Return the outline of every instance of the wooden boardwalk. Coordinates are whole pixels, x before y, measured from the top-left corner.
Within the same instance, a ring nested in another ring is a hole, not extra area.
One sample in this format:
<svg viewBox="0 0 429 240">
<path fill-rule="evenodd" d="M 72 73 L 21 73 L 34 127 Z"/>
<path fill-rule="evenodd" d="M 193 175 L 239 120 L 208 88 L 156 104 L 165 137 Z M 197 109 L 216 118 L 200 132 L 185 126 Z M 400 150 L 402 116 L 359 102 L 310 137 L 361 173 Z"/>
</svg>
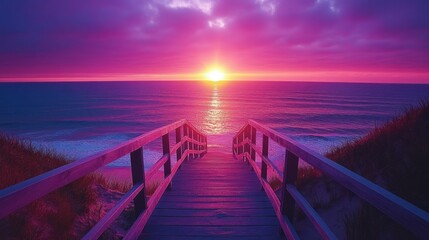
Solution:
<svg viewBox="0 0 429 240">
<path fill-rule="evenodd" d="M 248 120 L 232 139 L 232 154 L 215 152 L 207 153 L 207 136 L 196 128 L 187 119 L 183 119 L 151 131 L 106 150 L 68 164 L 0 190 L 0 220 L 19 209 L 48 194 L 112 162 L 129 153 L 130 158 L 133 186 L 81 239 L 87 240 L 98 239 L 120 215 L 130 202 L 134 201 L 134 209 L 137 217 L 125 235 L 123 240 L 146 239 L 283 239 L 300 239 L 294 227 L 295 211 L 299 207 L 307 217 L 323 239 L 338 239 L 327 224 L 295 186 L 298 175 L 298 162 L 302 160 L 311 165 L 364 200 L 407 229 L 420 239 L 426 239 L 429 234 L 429 213 L 346 168 L 279 133 L 253 120 Z M 145 172 L 144 146 L 161 138 L 163 155 L 157 160 L 149 170 Z M 283 171 L 274 165 L 268 154 L 270 140 L 283 148 L 285 152 Z M 152 196 L 147 201 L 146 184 L 162 167 L 164 174 L 164 178 Z M 282 180 L 281 188 L 282 196 L 278 196 L 268 184 L 269 173 Z M 175 135 L 175 143 L 170 143 L 171 133 Z M 186 161 L 190 156 L 206 156 Z M 236 159 L 248 159 L 248 164 Z M 261 164 L 256 164 L 257 157 L 261 160 Z M 173 190 L 167 190 L 171 182 Z"/>
<path fill-rule="evenodd" d="M 261 185 L 256 175 L 248 164 L 233 158 L 232 154 L 209 152 L 203 158 L 190 160 L 184 163 L 173 179 L 172 190 L 165 192 L 144 229 L 140 239 L 252 239 L 283 239 L 279 223 L 272 206 L 265 192 L 261 190 Z"/>
</svg>

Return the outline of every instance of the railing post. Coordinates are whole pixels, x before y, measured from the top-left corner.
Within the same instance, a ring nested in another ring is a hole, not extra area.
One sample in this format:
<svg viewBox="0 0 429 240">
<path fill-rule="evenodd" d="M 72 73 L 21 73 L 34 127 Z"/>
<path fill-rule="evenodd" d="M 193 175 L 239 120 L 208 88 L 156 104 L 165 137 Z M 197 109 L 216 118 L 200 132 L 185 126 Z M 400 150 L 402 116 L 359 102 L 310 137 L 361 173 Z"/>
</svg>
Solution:
<svg viewBox="0 0 429 240">
<path fill-rule="evenodd" d="M 193 142 L 194 136 L 193 138 L 194 133 L 193 129 L 190 128 L 190 143 L 189 148 L 192 152 L 194 150 L 194 146 Z M 195 157 L 194 153 L 192 153 L 192 159 L 196 158 Z"/>
<path fill-rule="evenodd" d="M 285 162 L 283 172 L 283 179 L 281 201 L 281 209 L 282 213 L 286 215 L 291 223 L 293 221 L 295 209 L 295 201 L 286 188 L 287 184 L 294 184 L 297 178 L 298 166 L 298 162 L 299 158 L 294 154 L 288 150 L 286 150 Z"/>
<path fill-rule="evenodd" d="M 175 132 L 176 138 L 176 144 L 180 143 L 181 141 L 181 127 L 177 127 Z M 182 155 L 182 144 L 176 151 L 176 162 L 177 162 L 181 159 Z"/>
<path fill-rule="evenodd" d="M 250 142 L 249 141 L 251 137 L 251 127 L 249 124 L 244 130 L 245 136 L 245 140 L 247 137 L 247 141 Z M 244 151 L 249 154 L 247 156 L 246 154 L 246 160 L 249 161 L 248 156 L 249 155 L 250 155 L 250 143 L 249 143 L 245 144 L 244 147 Z"/>
<path fill-rule="evenodd" d="M 199 133 L 196 132 L 196 137 L 195 135 L 196 141 L 199 141 L 200 137 Z M 195 144 L 195 147 L 198 152 L 200 149 L 200 145 L 199 144 Z M 200 158 L 200 154 L 198 153 L 196 154 L 197 158 Z"/>
<path fill-rule="evenodd" d="M 235 152 L 235 146 L 234 146 L 236 143 L 236 139 L 237 138 L 233 137 L 232 144 L 232 152 L 234 159 L 236 155 Z"/>
<path fill-rule="evenodd" d="M 144 186 L 143 188 L 138 195 L 134 198 L 135 212 L 136 216 L 140 215 L 147 207 L 146 194 L 145 195 L 146 186 L 145 177 L 144 164 L 143 153 L 143 149 L 141 146 L 140 148 L 130 153 L 131 163 L 132 177 L 133 185 L 141 184 L 141 182 Z"/>
<path fill-rule="evenodd" d="M 170 150 L 169 137 L 169 133 L 166 134 L 162 136 L 162 141 L 163 155 L 166 155 L 167 153 L 167 160 L 164 165 L 164 178 L 167 178 L 171 173 L 171 163 Z M 166 188 L 170 190 L 171 188 L 171 181 L 169 185 L 169 186 Z"/>
<path fill-rule="evenodd" d="M 237 144 L 241 144 L 241 143 L 243 140 L 243 135 L 241 132 L 238 136 Z M 237 146 L 237 152 L 239 156 L 243 151 L 243 150 L 242 146 Z"/>
<path fill-rule="evenodd" d="M 245 130 L 244 128 L 241 134 L 242 136 L 242 142 L 245 141 L 246 136 L 245 135 Z M 240 147 L 242 151 L 240 152 L 245 153 L 245 144 L 244 144 Z M 243 161 L 245 161 L 244 156 L 243 157 Z"/>
<path fill-rule="evenodd" d="M 189 132 L 189 128 L 186 123 L 185 125 L 184 123 L 183 129 L 184 127 L 184 137 L 185 135 L 188 139 L 189 135 L 188 130 Z M 189 147 L 189 142 L 188 140 L 183 144 L 182 153 L 184 153 Z M 189 154 L 187 154 L 185 158 L 185 161 L 189 160 Z"/>
<path fill-rule="evenodd" d="M 193 131 L 193 137 L 194 141 L 197 141 L 198 135 L 199 134 L 195 131 Z M 198 145 L 195 143 L 194 142 L 193 149 L 197 151 L 198 149 Z M 194 158 L 197 158 L 198 156 L 198 155 L 196 152 L 194 155 Z"/>
<path fill-rule="evenodd" d="M 262 149 L 262 153 L 263 157 L 268 158 L 269 140 L 268 135 L 267 137 L 264 133 L 263 138 Z M 267 165 L 263 158 L 261 164 L 261 177 L 266 180 L 267 180 Z"/>
<path fill-rule="evenodd" d="M 207 136 L 204 136 L 204 154 L 208 153 L 207 152 Z"/>
<path fill-rule="evenodd" d="M 201 144 L 203 141 L 203 136 L 202 138 L 201 134 L 198 134 L 198 140 L 199 144 Z M 203 150 L 203 146 L 201 145 L 198 145 L 198 151 L 199 151 Z M 202 153 L 199 153 L 198 156 L 201 157 Z"/>
<path fill-rule="evenodd" d="M 256 145 L 256 128 L 252 127 L 250 127 L 251 129 L 251 141 L 252 145 Z M 251 159 L 254 161 L 256 161 L 256 151 L 252 148 L 254 147 L 250 146 L 251 155 Z"/>
</svg>

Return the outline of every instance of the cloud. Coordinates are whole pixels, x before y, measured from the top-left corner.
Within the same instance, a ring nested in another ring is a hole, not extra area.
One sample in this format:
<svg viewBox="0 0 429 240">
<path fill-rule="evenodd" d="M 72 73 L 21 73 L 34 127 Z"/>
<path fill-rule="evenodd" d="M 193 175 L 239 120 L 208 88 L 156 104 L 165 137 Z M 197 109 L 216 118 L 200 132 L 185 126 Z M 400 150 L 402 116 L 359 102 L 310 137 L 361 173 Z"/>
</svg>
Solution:
<svg viewBox="0 0 429 240">
<path fill-rule="evenodd" d="M 380 0 L 375 2 L 370 0 L 236 0 L 232 1 L 226 0 L 104 0 L 88 1 L 44 0 L 36 1 L 3 1 L 0 5 L 0 77 L 24 74 L 57 74 L 114 73 L 122 74 L 195 72 L 214 62 L 220 62 L 231 70 L 252 72 L 279 72 L 296 70 L 315 71 L 325 70 L 382 71 L 427 71 L 429 64 L 429 16 L 425 11 L 429 6 L 426 0 Z"/>
</svg>

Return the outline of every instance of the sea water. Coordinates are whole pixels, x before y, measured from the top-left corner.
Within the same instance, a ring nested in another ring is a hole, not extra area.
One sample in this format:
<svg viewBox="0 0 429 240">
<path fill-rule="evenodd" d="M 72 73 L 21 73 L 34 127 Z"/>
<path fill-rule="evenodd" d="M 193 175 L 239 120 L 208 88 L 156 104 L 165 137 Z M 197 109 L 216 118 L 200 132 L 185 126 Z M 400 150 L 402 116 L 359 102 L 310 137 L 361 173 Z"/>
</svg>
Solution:
<svg viewBox="0 0 429 240">
<path fill-rule="evenodd" d="M 344 83 L 286 82 L 182 82 L 101 82 L 47 83 L 0 83 L 0 131 L 30 140 L 37 146 L 54 150 L 72 159 L 79 159 L 109 148 L 156 128 L 184 118 L 208 135 L 209 150 L 230 152 L 232 137 L 249 119 L 253 119 L 322 154 L 334 147 L 360 137 L 401 113 L 406 109 L 429 97 L 429 85 Z M 161 144 L 158 140 L 144 148 L 146 167 L 150 167 L 161 155 Z M 111 164 L 115 166 L 130 166 L 129 157 L 125 156 Z"/>
</svg>

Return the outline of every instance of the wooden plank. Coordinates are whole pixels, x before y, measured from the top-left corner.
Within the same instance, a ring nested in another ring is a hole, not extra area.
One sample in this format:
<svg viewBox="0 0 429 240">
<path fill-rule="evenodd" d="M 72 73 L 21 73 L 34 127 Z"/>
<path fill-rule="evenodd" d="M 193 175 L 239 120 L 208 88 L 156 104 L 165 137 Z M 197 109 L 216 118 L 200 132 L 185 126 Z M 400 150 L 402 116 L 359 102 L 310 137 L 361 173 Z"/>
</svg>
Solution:
<svg viewBox="0 0 429 240">
<path fill-rule="evenodd" d="M 258 197 L 262 194 L 260 190 L 256 191 L 241 190 L 227 191 L 229 192 L 221 191 L 216 191 L 218 192 L 210 191 L 200 191 L 196 192 L 196 191 L 191 192 L 187 191 L 182 191 L 178 192 L 174 189 L 167 194 L 170 196 L 184 196 L 182 197 L 203 196 L 222 197 L 231 196 L 231 194 L 235 195 L 239 195 L 245 197 Z"/>
<path fill-rule="evenodd" d="M 161 226 L 163 225 L 172 226 L 278 226 L 278 221 L 274 213 L 272 216 L 258 217 L 259 218 L 249 217 L 227 217 L 223 216 L 205 217 L 168 217 L 152 216 L 151 219 L 150 224 Z"/>
<path fill-rule="evenodd" d="M 161 202 L 173 202 L 194 203 L 213 203 L 234 202 L 267 202 L 267 197 L 263 194 L 258 195 L 260 196 L 245 197 L 233 195 L 221 196 L 215 197 L 217 196 L 197 196 L 193 197 L 185 196 L 176 196 L 164 195 L 169 197 L 162 198 Z"/>
<path fill-rule="evenodd" d="M 205 188 L 203 189 L 198 189 L 196 190 L 201 191 L 214 190 L 212 191 L 221 190 L 243 190 L 254 191 L 258 189 L 258 186 L 236 186 L 238 185 L 230 186 L 225 186 L 222 183 L 218 184 L 213 183 L 213 185 L 205 186 L 207 184 L 189 183 L 186 185 L 181 185 L 177 186 L 177 189 L 178 191 L 183 190 L 187 190 L 197 188 Z"/>
<path fill-rule="evenodd" d="M 224 191 L 220 190 L 214 191 L 216 190 L 198 191 L 199 192 L 194 191 L 193 193 L 186 193 L 185 191 L 175 192 L 175 190 L 174 188 L 172 192 L 171 190 L 171 194 L 169 193 L 171 195 L 190 196 L 195 196 L 193 195 L 200 196 L 204 195 L 211 196 L 225 196 L 233 194 L 235 195 L 252 196 L 252 194 L 255 196 L 260 196 L 257 191 L 253 191 L 249 192 L 248 190 L 238 190 Z"/>
<path fill-rule="evenodd" d="M 267 201 L 263 202 L 216 202 L 169 202 L 162 201 L 164 202 L 159 202 L 157 207 L 160 208 L 175 208 L 175 209 L 179 208 L 198 209 L 220 209 L 218 208 L 227 209 L 247 209 L 268 208 L 272 208 L 271 204 Z"/>
<path fill-rule="evenodd" d="M 143 153 L 143 149 L 142 147 L 130 153 L 131 162 L 132 178 L 133 184 L 134 186 L 143 184 L 144 187 L 145 181 L 145 175 L 144 164 Z M 136 215 L 139 215 L 147 206 L 146 201 L 145 186 L 137 195 L 135 198 L 135 207 L 134 205 Z"/>
<path fill-rule="evenodd" d="M 220 169 L 229 169 L 232 171 L 244 171 L 245 169 L 241 167 L 237 168 L 235 167 L 238 166 L 242 163 L 237 161 L 233 162 L 221 162 L 223 161 L 216 162 L 208 160 L 206 163 L 201 163 L 197 161 L 193 165 L 189 167 L 191 169 L 196 168 L 207 169 L 211 169 L 215 170 Z M 218 168 L 212 168 L 216 166 L 217 164 Z"/>
<path fill-rule="evenodd" d="M 173 180 L 173 182 L 180 185 L 184 185 L 189 184 L 189 186 L 193 187 L 194 186 L 202 186 L 202 187 L 208 184 L 213 184 L 210 186 L 224 186 L 229 182 L 228 179 L 224 179 L 220 180 L 216 177 L 209 177 L 204 179 L 198 178 L 191 178 L 187 179 L 183 178 L 180 178 Z M 254 189 L 256 188 L 254 184 L 258 184 L 258 182 L 253 179 L 232 178 L 231 181 L 233 181 L 237 184 L 244 186 L 248 186 Z M 190 182 L 188 180 L 192 181 L 192 183 L 188 183 Z"/>
<path fill-rule="evenodd" d="M 211 169 L 215 170 L 220 169 L 228 169 L 238 171 L 244 171 L 245 169 L 240 168 L 236 168 L 236 166 L 241 164 L 241 163 L 237 161 L 233 162 L 221 162 L 223 161 L 216 162 L 208 160 L 207 163 L 202 164 L 198 162 L 196 162 L 194 166 L 193 164 L 190 168 Z M 217 165 L 219 167 L 217 168 L 212 168 Z"/>
<path fill-rule="evenodd" d="M 260 191 L 257 177 L 247 168 L 245 163 L 233 160 L 231 155 L 210 153 L 202 159 L 188 162 L 182 166 L 181 170 L 173 181 L 175 185 L 174 189 L 166 193 L 159 202 L 151 218 L 146 225 L 143 236 L 152 236 L 159 239 L 167 233 L 172 238 L 183 236 L 188 237 L 195 233 L 195 229 L 203 227 L 212 227 L 215 223 L 219 228 L 244 227 L 239 231 L 230 230 L 221 232 L 208 229 L 200 229 L 204 238 L 223 236 L 223 237 L 239 236 L 254 236 L 252 232 L 248 233 L 241 233 L 242 229 L 248 231 L 248 226 L 258 227 L 262 225 L 269 225 L 273 227 L 264 237 L 270 239 L 279 237 L 277 217 L 266 195 Z M 176 232 L 175 226 L 186 227 L 196 227 L 183 232 Z M 229 161 L 217 161 L 222 158 Z M 251 156 L 247 152 L 245 156 Z M 157 228 L 164 230 L 159 232 Z"/>
<path fill-rule="evenodd" d="M 240 174 L 242 175 L 237 175 L 231 176 L 231 179 L 243 180 L 247 180 L 254 181 L 253 177 L 251 178 L 246 178 L 247 176 L 251 176 L 253 175 L 251 171 L 247 168 L 243 169 L 244 170 L 225 169 L 225 171 L 219 171 L 217 168 L 216 171 L 210 171 L 209 169 L 201 168 L 192 168 L 192 170 L 187 169 L 183 169 L 184 173 L 188 174 L 193 173 L 197 172 L 196 171 L 200 172 L 201 170 L 201 174 L 195 175 L 191 175 L 187 177 L 178 177 L 174 180 L 183 179 L 206 179 L 215 178 L 216 180 L 223 181 L 230 179 L 228 178 L 224 178 L 229 174 Z M 232 166 L 230 167 L 234 167 L 236 166 Z"/>
<path fill-rule="evenodd" d="M 215 184 L 212 186 L 223 186 L 229 182 L 228 179 L 224 179 L 220 180 L 216 177 L 209 177 L 204 179 L 200 178 L 191 178 L 187 179 L 183 178 L 179 178 L 172 181 L 175 183 L 181 185 L 189 184 L 189 181 L 186 180 L 194 181 L 191 186 L 197 186 L 211 184 Z M 257 180 L 252 179 L 232 178 L 231 181 L 233 181 L 237 184 L 244 186 L 249 186 L 249 184 L 252 188 L 256 188 L 254 184 L 258 184 Z"/>
<path fill-rule="evenodd" d="M 227 235 L 229 236 L 191 236 L 187 235 L 189 236 L 174 236 L 174 240 L 197 240 L 195 239 L 201 240 L 202 238 L 205 240 L 227 240 L 225 239 L 232 240 L 244 240 L 242 239 L 249 240 L 259 240 L 264 239 L 259 236 L 251 236 L 249 235 L 245 236 L 241 235 L 235 236 Z M 158 240 L 171 240 L 171 236 L 156 236 L 156 237 L 149 235 L 142 235 L 144 236 L 140 239 L 149 240 L 153 239 Z M 284 239 L 280 236 L 279 236 L 275 238 L 269 238 L 272 239 Z"/>
<path fill-rule="evenodd" d="M 168 231 L 162 226 L 153 225 L 149 224 L 145 230 L 146 235 L 163 236 L 169 236 L 173 237 L 180 236 L 201 236 L 199 237 L 222 236 L 226 237 L 235 236 L 257 236 L 263 239 L 269 239 L 278 234 L 278 226 L 174 226 L 168 227 Z"/>
<path fill-rule="evenodd" d="M 429 213 L 419 208 L 407 201 L 355 173 L 312 150 L 273 130 L 260 124 L 253 120 L 249 120 L 248 123 L 262 133 L 267 135 L 273 140 L 293 153 L 297 156 L 318 169 L 331 178 L 353 192 L 358 196 L 366 201 L 397 222 L 406 228 L 420 238 L 426 238 L 429 234 Z"/>
<path fill-rule="evenodd" d="M 275 216 L 274 209 L 249 209 L 245 211 L 241 209 L 205 209 L 203 212 L 199 209 L 181 209 L 157 209 L 153 212 L 152 216 L 160 216 L 191 217 L 193 216 L 198 217 L 209 217 L 216 216 L 247 217 L 251 217 L 256 218 L 266 216 L 264 217 Z"/>
<path fill-rule="evenodd" d="M 223 166 L 219 164 L 210 164 L 214 167 L 212 168 L 208 168 L 204 166 L 193 166 L 188 169 L 184 169 L 184 171 L 191 173 L 192 172 L 200 171 L 204 173 L 204 174 L 211 173 L 213 174 L 211 175 L 225 175 L 225 173 L 230 173 L 230 172 L 234 173 L 238 173 L 249 174 L 249 173 L 248 169 L 242 168 L 244 169 L 233 169 L 238 166 L 240 165 L 232 164 L 228 164 L 227 166 Z M 201 176 L 199 175 L 194 175 L 197 176 Z M 218 166 L 218 168 L 215 167 Z"/>
<path fill-rule="evenodd" d="M 288 184 L 287 183 L 286 188 L 287 190 L 295 200 L 296 202 L 300 207 L 309 219 L 318 232 L 319 232 L 323 239 L 337 239 L 335 235 L 328 226 L 305 198 L 296 188 L 294 185 Z"/>
<path fill-rule="evenodd" d="M 117 203 L 104 217 L 81 239 L 85 240 L 98 239 L 101 235 L 109 226 L 121 213 L 135 197 L 138 194 L 143 190 L 144 186 L 145 185 L 141 184 L 139 185 L 134 185 Z"/>
</svg>

